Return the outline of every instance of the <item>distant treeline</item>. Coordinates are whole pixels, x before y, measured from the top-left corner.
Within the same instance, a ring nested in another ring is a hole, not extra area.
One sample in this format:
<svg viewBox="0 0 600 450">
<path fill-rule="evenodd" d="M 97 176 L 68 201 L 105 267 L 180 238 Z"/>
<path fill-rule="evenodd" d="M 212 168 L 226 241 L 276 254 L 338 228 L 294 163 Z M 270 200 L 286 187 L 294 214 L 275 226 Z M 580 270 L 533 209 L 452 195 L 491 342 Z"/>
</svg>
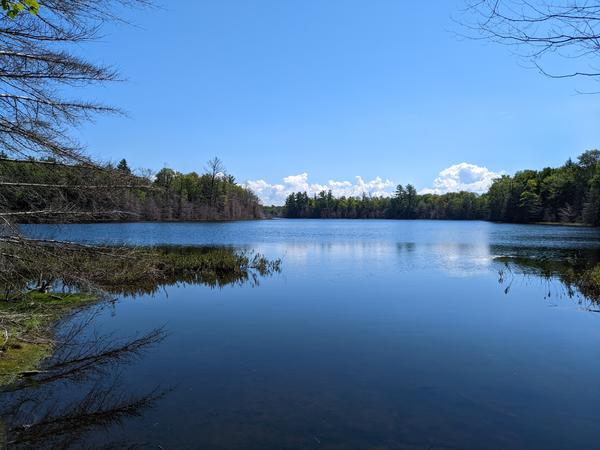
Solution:
<svg viewBox="0 0 600 450">
<path fill-rule="evenodd" d="M 124 159 L 119 164 L 99 167 L 85 165 L 65 165 L 51 159 L 19 161 L 10 160 L 0 154 L 0 205 L 5 215 L 12 215 L 17 222 L 48 222 L 122 220 L 152 221 L 165 220 L 221 220 L 254 219 L 263 217 L 262 207 L 256 195 L 249 190 L 237 184 L 233 176 L 224 173 L 222 165 L 218 159 L 210 161 L 206 172 L 201 174 L 194 172 L 183 174 L 165 167 L 155 175 L 149 173 L 143 176 L 133 174 Z"/>
<path fill-rule="evenodd" d="M 600 222 L 600 150 L 589 150 L 579 156 L 576 163 L 569 159 L 562 167 L 520 171 L 513 176 L 505 175 L 495 180 L 486 194 L 480 195 L 468 192 L 437 194 L 418 194 L 412 185 L 398 186 L 392 197 L 367 196 L 357 197 L 334 197 L 331 192 L 322 192 L 311 197 L 305 192 L 289 194 L 283 207 L 266 209 L 272 214 L 292 218 L 379 218 L 402 219 L 456 219 L 465 220 L 474 219 L 521 223 L 548 222 L 579 223 L 599 226 Z"/>
</svg>

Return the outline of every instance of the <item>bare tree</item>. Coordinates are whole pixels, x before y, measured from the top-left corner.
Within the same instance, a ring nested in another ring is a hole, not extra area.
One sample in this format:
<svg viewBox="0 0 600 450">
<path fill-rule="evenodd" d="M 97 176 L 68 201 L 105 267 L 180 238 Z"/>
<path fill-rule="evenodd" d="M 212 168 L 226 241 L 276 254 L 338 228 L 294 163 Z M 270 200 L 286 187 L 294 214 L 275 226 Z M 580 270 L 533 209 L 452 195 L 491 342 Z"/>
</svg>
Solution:
<svg viewBox="0 0 600 450">
<path fill-rule="evenodd" d="M 146 0 L 41 0 L 35 14 L 21 13 L 14 16 L 6 15 L 0 19 L 0 149 L 6 158 L 35 160 L 42 158 L 49 158 L 56 163 L 77 164 L 83 168 L 100 169 L 100 165 L 87 156 L 80 145 L 70 137 L 70 132 L 72 128 L 100 113 L 119 113 L 115 107 L 84 100 L 69 98 L 61 94 L 65 87 L 79 88 L 92 84 L 109 82 L 119 79 L 116 71 L 111 67 L 95 64 L 69 51 L 80 43 L 89 41 L 97 37 L 100 27 L 105 21 L 118 19 L 111 12 L 116 5 L 144 4 Z M 8 2 L 12 4 L 19 4 L 24 2 Z"/>
<path fill-rule="evenodd" d="M 59 94 L 61 87 L 80 87 L 95 83 L 113 81 L 118 78 L 116 71 L 110 67 L 95 64 L 68 51 L 77 44 L 95 39 L 102 23 L 115 18 L 110 11 L 117 4 L 132 4 L 141 2 L 121 0 L 42 0 L 37 14 L 19 14 L 13 18 L 6 16 L 0 19 L 0 147 L 10 157 L 32 157 L 48 156 L 63 162 L 76 162 L 95 165 L 82 151 L 81 147 L 70 137 L 69 131 L 71 127 L 91 118 L 94 114 L 119 112 L 113 107 L 84 100 L 68 98 Z"/>
<path fill-rule="evenodd" d="M 215 208 L 217 204 L 218 194 L 217 190 L 218 184 L 218 178 L 220 175 L 224 175 L 225 167 L 222 161 L 218 157 L 214 157 L 207 162 L 207 171 L 210 177 L 210 204 L 211 208 Z"/>
<path fill-rule="evenodd" d="M 72 129 L 84 121 L 91 120 L 96 113 L 119 113 L 115 107 L 70 97 L 65 94 L 89 85 L 117 80 L 118 76 L 113 68 L 93 63 L 74 52 L 76 45 L 95 39 L 104 22 L 120 20 L 113 12 L 117 6 L 146 5 L 146 0 L 30 0 L 2 2 L 3 13 L 0 17 L 0 145 L 2 172 L 0 176 L 0 243 L 5 245 L 0 249 L 8 261 L 17 261 L 24 246 L 29 250 L 36 244 L 21 239 L 12 223 L 24 218 L 53 217 L 67 222 L 70 218 L 94 217 L 95 215 L 119 217 L 127 213 L 110 207 L 110 193 L 125 189 L 142 189 L 139 179 L 93 160 L 85 154 L 82 148 L 71 136 Z M 19 166 L 23 164 L 57 168 L 67 166 L 80 173 L 75 182 L 53 181 L 34 183 L 19 180 Z M 43 206 L 17 212 L 9 203 L 12 192 L 18 192 L 19 196 L 41 201 L 29 203 Z M 84 210 L 71 204 L 73 197 L 89 207 Z M 48 205 L 41 200 L 53 192 L 54 204 Z M 98 204 L 104 209 L 98 212 Z"/>
<path fill-rule="evenodd" d="M 476 33 L 478 37 L 514 47 L 520 55 L 530 60 L 544 75 L 555 78 L 584 77 L 600 79 L 600 67 L 597 60 L 600 55 L 600 1 L 596 0 L 467 0 L 465 19 L 460 21 Z M 573 68 L 566 72 L 556 72 L 549 68 L 552 64 L 551 59 L 556 56 L 571 59 Z"/>
</svg>

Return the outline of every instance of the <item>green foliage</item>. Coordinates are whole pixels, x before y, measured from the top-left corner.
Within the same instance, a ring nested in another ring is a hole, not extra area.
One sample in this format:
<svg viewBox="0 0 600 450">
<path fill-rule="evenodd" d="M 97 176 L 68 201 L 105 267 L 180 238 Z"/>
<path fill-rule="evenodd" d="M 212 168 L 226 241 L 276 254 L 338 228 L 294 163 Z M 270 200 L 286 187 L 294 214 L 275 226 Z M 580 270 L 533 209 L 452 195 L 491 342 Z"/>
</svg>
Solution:
<svg viewBox="0 0 600 450">
<path fill-rule="evenodd" d="M 284 216 L 291 218 L 358 218 L 421 219 L 483 219 L 486 199 L 475 194 L 466 192 L 452 193 L 441 195 L 426 194 L 418 195 L 415 188 L 410 185 L 405 186 L 399 185 L 393 197 L 379 197 L 363 195 L 362 197 L 346 197 L 334 198 L 331 192 L 322 192 L 312 197 L 308 196 L 306 192 L 291 193 L 287 198 L 283 211 Z"/>
<path fill-rule="evenodd" d="M 540 171 L 526 170 L 518 172 L 512 177 L 504 176 L 494 181 L 487 194 L 489 205 L 488 213 L 490 220 L 523 223 L 544 221 L 546 222 L 581 223 L 600 226 L 600 150 L 589 150 L 579 156 L 576 163 L 569 159 L 563 166 L 556 168 L 546 168 Z"/>
<path fill-rule="evenodd" d="M 37 15 L 41 6 L 37 0 L 2 0 L 1 5 L 6 14 L 9 18 L 13 19 L 18 16 L 22 12 L 27 11 L 32 14 Z"/>
<path fill-rule="evenodd" d="M 63 211 L 67 208 L 75 211 L 94 213 L 83 216 L 87 221 L 132 220 L 222 220 L 255 219 L 262 217 L 262 209 L 256 195 L 249 190 L 237 184 L 233 175 L 214 176 L 209 173 L 199 174 L 195 172 L 183 174 L 165 167 L 151 179 L 133 175 L 125 158 L 116 165 L 98 169 L 85 166 L 67 166 L 56 164 L 41 164 L 34 160 L 29 163 L 0 159 L 0 178 L 5 182 L 43 184 L 43 187 L 0 185 L 0 205 L 9 212 L 40 211 Z M 69 219 L 76 221 L 82 219 L 59 214 L 19 216 L 20 221 L 57 222 Z M 107 189 L 91 189 L 84 186 L 107 186 Z M 123 214 L 110 214 L 101 212 L 119 211 Z"/>
<path fill-rule="evenodd" d="M 127 162 L 126 159 L 121 159 L 121 160 L 117 165 L 117 170 L 118 170 L 123 173 L 129 175 L 132 173 L 130 168 L 129 167 Z"/>
<path fill-rule="evenodd" d="M 250 219 L 262 217 L 262 209 L 256 196 L 252 191 L 237 184 L 234 177 L 227 174 L 216 176 L 212 173 L 199 174 L 195 172 L 184 174 L 168 168 L 163 168 L 156 174 L 154 185 L 164 190 L 164 198 L 170 198 L 170 214 L 173 218 L 193 220 L 199 216 L 217 220 Z"/>
<path fill-rule="evenodd" d="M 442 195 L 430 194 L 418 195 L 414 187 L 398 185 L 393 197 L 346 197 L 334 198 L 331 192 L 322 192 L 310 198 L 305 192 L 292 193 L 287 197 L 283 211 L 284 216 L 292 218 L 381 218 L 404 219 L 475 219 L 521 223 L 546 222 L 581 223 L 600 226 L 600 150 L 589 150 L 579 156 L 576 163 L 570 160 L 558 168 L 546 168 L 540 171 L 526 170 L 518 172 L 513 176 L 502 176 L 494 181 L 487 193 L 480 195 L 467 192 L 446 193 Z"/>
</svg>

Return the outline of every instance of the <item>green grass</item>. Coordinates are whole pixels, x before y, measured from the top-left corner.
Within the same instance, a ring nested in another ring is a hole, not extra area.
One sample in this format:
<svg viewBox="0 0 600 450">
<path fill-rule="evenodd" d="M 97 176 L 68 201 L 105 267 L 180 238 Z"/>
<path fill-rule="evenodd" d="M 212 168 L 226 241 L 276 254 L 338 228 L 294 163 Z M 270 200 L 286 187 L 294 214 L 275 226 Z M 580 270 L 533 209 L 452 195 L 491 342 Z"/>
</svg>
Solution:
<svg viewBox="0 0 600 450">
<path fill-rule="evenodd" d="M 280 260 L 270 261 L 258 254 L 235 251 L 231 248 L 209 247 L 202 248 L 182 247 L 119 248 L 45 247 L 43 252 L 34 252 L 18 247 L 4 246 L 4 252 L 14 251 L 16 255 L 9 273 L 15 274 L 7 280 L 18 280 L 0 288 L 0 292 L 13 292 L 15 298 L 0 300 L 0 385 L 15 382 L 23 372 L 32 371 L 52 352 L 53 328 L 57 321 L 73 310 L 98 300 L 99 296 L 77 293 L 44 293 L 37 291 L 27 291 L 31 285 L 50 286 L 66 286 L 74 292 L 87 292 L 91 290 L 119 296 L 150 294 L 158 291 L 161 287 L 181 282 L 206 285 L 216 287 L 245 282 L 258 283 L 258 276 L 266 276 L 280 271 Z"/>
<path fill-rule="evenodd" d="M 52 327 L 61 317 L 77 308 L 95 301 L 96 297 L 85 294 L 72 294 L 31 292 L 18 299 L 10 300 L 0 300 L 0 386 L 13 383 L 25 372 L 32 371 L 38 368 L 43 360 L 52 353 Z"/>
<path fill-rule="evenodd" d="M 38 343 L 33 344 L 27 343 L 14 343 L 9 345 L 0 358 L 0 386 L 14 383 L 20 376 L 23 373 L 37 369 L 42 361 L 51 354 L 51 345 Z"/>
</svg>

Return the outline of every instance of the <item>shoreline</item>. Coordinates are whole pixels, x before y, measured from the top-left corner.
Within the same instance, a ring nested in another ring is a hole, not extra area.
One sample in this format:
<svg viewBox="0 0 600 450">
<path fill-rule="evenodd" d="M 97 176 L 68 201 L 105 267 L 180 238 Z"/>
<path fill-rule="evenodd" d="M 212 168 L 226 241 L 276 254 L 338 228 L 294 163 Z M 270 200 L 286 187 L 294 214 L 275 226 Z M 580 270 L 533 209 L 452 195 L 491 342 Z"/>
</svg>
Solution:
<svg viewBox="0 0 600 450">
<path fill-rule="evenodd" d="M 311 220 L 326 220 L 337 221 L 341 220 L 354 221 L 388 221 L 411 222 L 483 222 L 496 224 L 517 225 L 532 225 L 555 226 L 570 227 L 593 228 L 600 228 L 600 227 L 585 223 L 555 222 L 509 222 L 495 221 L 483 219 L 425 219 L 421 218 L 417 219 L 377 218 L 352 218 L 340 217 L 336 218 L 322 217 L 286 217 L 272 216 L 270 217 L 256 218 L 212 220 L 129 220 L 118 221 L 116 220 L 104 221 L 80 221 L 58 222 L 18 222 L 15 224 L 19 226 L 28 225 L 82 225 L 105 224 L 143 224 L 166 223 L 213 224 L 281 220 L 290 220 L 294 221 Z"/>
<path fill-rule="evenodd" d="M 0 301 L 0 339 L 4 342 L 0 348 L 0 388 L 13 384 L 29 374 L 33 373 L 40 368 L 44 360 L 53 355 L 56 327 L 71 314 L 84 308 L 92 306 L 101 301 L 100 297 L 95 295 L 82 293 L 60 293 L 50 292 L 44 293 L 32 291 L 27 293 L 24 298 L 4 300 Z"/>
<path fill-rule="evenodd" d="M 116 296 L 123 297 L 156 293 L 164 287 L 181 283 L 190 283 L 216 287 L 245 282 L 258 283 L 258 278 L 280 272 L 281 260 L 269 260 L 259 253 L 207 246 L 177 246 L 97 247 L 91 252 L 89 248 L 73 247 L 70 253 L 51 254 L 46 260 L 25 260 L 19 256 L 18 261 L 29 261 L 14 270 L 23 279 L 38 283 L 39 288 L 31 289 L 32 284 L 26 282 L 21 285 L 6 286 L 0 304 L 0 387 L 15 383 L 25 375 L 34 375 L 45 359 L 53 354 L 57 325 L 71 314 Z M 64 274 L 60 281 L 56 271 L 71 270 L 74 264 L 81 270 L 74 275 Z M 44 269 L 48 270 L 44 279 Z"/>
</svg>

